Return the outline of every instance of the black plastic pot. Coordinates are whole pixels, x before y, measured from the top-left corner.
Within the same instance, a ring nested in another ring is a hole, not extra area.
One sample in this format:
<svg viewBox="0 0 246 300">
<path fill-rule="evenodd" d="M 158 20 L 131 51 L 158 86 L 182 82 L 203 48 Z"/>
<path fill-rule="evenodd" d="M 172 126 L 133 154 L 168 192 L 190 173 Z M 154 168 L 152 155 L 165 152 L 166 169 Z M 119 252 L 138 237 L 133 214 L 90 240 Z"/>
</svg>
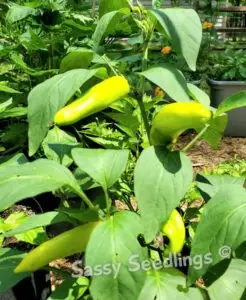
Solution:
<svg viewBox="0 0 246 300">
<path fill-rule="evenodd" d="M 240 91 L 245 90 L 246 92 L 246 81 L 221 81 L 209 80 L 209 84 L 211 89 L 211 105 L 216 108 L 217 108 L 222 101 L 228 97 Z M 225 136 L 242 137 L 246 137 L 246 108 L 239 108 L 229 112 L 229 120 L 228 125 L 225 131 Z"/>
</svg>

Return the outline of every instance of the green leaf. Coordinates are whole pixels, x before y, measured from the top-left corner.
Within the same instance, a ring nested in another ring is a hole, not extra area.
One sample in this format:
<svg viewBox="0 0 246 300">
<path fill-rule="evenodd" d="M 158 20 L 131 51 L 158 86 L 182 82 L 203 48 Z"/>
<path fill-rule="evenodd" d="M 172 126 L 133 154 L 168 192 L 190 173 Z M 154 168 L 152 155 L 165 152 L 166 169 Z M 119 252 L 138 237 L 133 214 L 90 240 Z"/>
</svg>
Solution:
<svg viewBox="0 0 246 300">
<path fill-rule="evenodd" d="M 129 4 L 127 0 L 110 0 L 112 1 L 104 0 L 100 0 L 99 9 L 99 14 L 100 18 L 107 13 L 114 11 L 116 11 L 123 8 L 129 8 Z"/>
<path fill-rule="evenodd" d="M 196 86 L 190 83 L 187 83 L 188 87 L 190 96 L 195 100 L 199 102 L 205 106 L 209 108 L 210 108 L 210 97 L 202 90 Z"/>
<path fill-rule="evenodd" d="M 105 188 L 109 188 L 119 179 L 126 168 L 127 163 L 129 154 L 129 150 L 115 150 L 93 149 L 88 149 L 82 148 L 84 149 L 72 149 L 72 155 L 74 160 L 78 167 L 92 177 L 96 182 L 100 184 Z"/>
<path fill-rule="evenodd" d="M 200 289 L 196 288 L 186 288 L 186 278 L 184 274 L 178 270 L 173 268 L 168 269 L 156 270 L 149 271 L 147 276 L 145 284 L 138 299 L 139 300 L 162 300 L 167 299 L 188 300 L 203 300 L 204 298 L 202 293 Z"/>
<path fill-rule="evenodd" d="M 18 91 L 11 88 L 7 86 L 8 82 L 2 81 L 0 83 L 0 92 L 2 92 L 14 94 L 20 94 L 22 93 Z"/>
<path fill-rule="evenodd" d="M 6 15 L 6 21 L 9 23 L 14 23 L 18 21 L 22 20 L 27 17 L 36 13 L 36 10 L 32 8 L 26 6 L 22 6 L 17 4 L 12 4 Z"/>
<path fill-rule="evenodd" d="M 25 255 L 25 253 L 9 248 L 0 248 L 0 293 L 6 292 L 14 286 L 20 281 L 25 278 L 29 276 L 29 273 L 22 273 L 16 274 L 13 272 L 16 266 L 18 265 Z"/>
<path fill-rule="evenodd" d="M 190 160 L 184 153 L 178 152 L 171 152 L 164 147 L 153 147 L 153 146 L 144 150 L 137 162 L 134 174 L 134 189 L 139 209 L 145 229 L 145 238 L 147 242 L 151 242 L 161 227 L 167 220 L 173 209 L 178 206 L 179 203 L 186 193 L 192 181 L 192 165 Z"/>
<path fill-rule="evenodd" d="M 121 17 L 121 13 L 118 11 L 112 11 L 102 16 L 102 17 L 99 21 L 92 37 L 92 39 L 94 42 L 94 47 L 97 48 L 103 40 L 104 39 L 110 34 L 115 32 L 115 29 Z"/>
<path fill-rule="evenodd" d="M 99 220 L 99 211 L 98 207 L 95 207 L 91 209 L 82 210 L 80 209 L 75 209 L 62 207 L 58 209 L 58 211 L 66 214 L 72 218 L 84 223 L 85 222 L 94 222 Z"/>
<path fill-rule="evenodd" d="M 87 247 L 86 256 L 86 266 L 84 269 L 84 276 L 91 274 L 93 278 L 91 283 L 90 290 L 93 299 L 108 300 L 122 300 L 124 299 L 133 300 L 137 299 L 145 280 L 145 273 L 139 266 L 140 262 L 144 261 L 147 257 L 147 250 L 141 247 L 136 237 L 142 232 L 141 220 L 137 214 L 125 211 L 117 213 L 96 227 L 92 234 Z M 101 274 L 97 273 L 97 267 L 98 267 L 107 266 L 99 271 Z"/>
<path fill-rule="evenodd" d="M 230 299 L 236 300 L 245 299 L 240 297 L 243 295 L 246 286 L 246 262 L 242 260 L 238 259 L 232 259 L 228 268 L 224 274 L 216 281 L 211 285 L 207 289 L 211 300 L 232 300 Z"/>
<path fill-rule="evenodd" d="M 77 142 L 76 138 L 68 134 L 56 126 L 48 132 L 48 134 L 44 140 L 42 144 L 44 152 L 47 158 L 58 162 L 65 166 L 70 166 L 73 161 L 71 157 L 71 151 L 74 147 L 78 147 L 79 143 Z"/>
<path fill-rule="evenodd" d="M 81 298 L 89 287 L 89 279 L 85 277 L 79 277 L 78 279 L 70 277 L 67 277 L 62 283 L 62 284 L 57 287 L 55 291 L 51 294 L 47 300 L 76 300 Z"/>
<path fill-rule="evenodd" d="M 70 187 L 75 193 L 80 194 L 81 190 L 71 172 L 61 165 L 56 162 L 44 159 L 39 159 L 31 163 L 27 163 L 20 165 L 15 165 L 0 169 L 0 211 L 3 211 L 18 201 L 27 198 L 33 197 L 44 192 L 53 191 L 64 186 Z"/>
<path fill-rule="evenodd" d="M 57 75 L 51 78 L 36 86 L 30 93 L 28 97 L 28 110 L 29 132 L 29 155 L 31 156 L 35 154 L 46 135 L 48 131 L 49 127 L 53 122 L 54 116 L 56 112 L 66 104 L 66 103 L 83 84 L 96 74 L 97 70 L 89 70 L 79 69 L 77 70 L 72 70 L 65 73 Z"/>
<path fill-rule="evenodd" d="M 63 73 L 70 70 L 75 69 L 87 69 L 91 63 L 94 55 L 93 51 L 92 51 L 88 49 L 79 49 L 79 50 L 71 52 L 61 61 L 60 68 L 60 73 Z"/>
<path fill-rule="evenodd" d="M 188 275 L 188 281 L 191 285 L 198 278 L 204 275 L 209 268 L 210 267 L 215 265 L 224 259 L 229 258 L 232 252 L 244 242 L 246 241 L 246 190 L 238 185 L 229 185 L 227 184 L 218 191 L 207 204 L 201 217 L 200 222 L 197 228 L 195 236 L 192 242 L 191 253 L 191 258 L 193 259 L 198 255 L 204 259 L 208 258 L 209 259 L 200 266 L 202 267 L 197 269 L 195 265 L 190 265 Z"/>
<path fill-rule="evenodd" d="M 25 222 L 20 225 L 15 229 L 7 232 L 4 237 L 8 237 L 13 236 L 17 234 L 23 233 L 32 229 L 38 228 L 39 227 L 48 226 L 63 222 L 71 222 L 71 221 L 67 215 L 63 213 L 59 212 L 47 212 L 47 213 L 30 216 L 31 217 L 27 218 Z"/>
<path fill-rule="evenodd" d="M 154 67 L 143 72 L 141 74 L 146 78 L 158 86 L 168 94 L 173 100 L 181 102 L 187 102 L 191 101 L 188 95 L 188 89 L 187 84 L 183 75 L 181 72 L 169 64 L 163 64 L 162 66 L 158 67 Z"/>
<path fill-rule="evenodd" d="M 209 125 L 210 125 L 205 133 L 204 132 L 203 138 L 209 145 L 215 149 L 218 147 L 221 140 L 224 134 L 224 131 L 228 123 L 228 115 L 226 114 L 222 114 L 220 115 L 216 115 L 209 121 Z"/>
<path fill-rule="evenodd" d="M 123 113 L 105 113 L 105 115 L 106 115 L 117 122 L 119 122 L 119 123 L 118 127 L 128 134 L 129 136 L 136 137 L 136 134 L 140 125 L 140 123 L 139 118 L 135 115 Z"/>
<path fill-rule="evenodd" d="M 27 73 L 32 76 L 41 76 L 52 73 L 56 73 L 58 71 L 53 69 L 45 70 L 38 70 L 31 68 L 25 63 L 20 54 L 16 53 L 17 52 L 12 52 L 10 56 L 11 60 L 20 68 L 22 69 Z"/>
<path fill-rule="evenodd" d="M 28 110 L 27 109 L 26 107 L 13 107 L 15 108 L 6 109 L 5 111 L 1 112 L 0 113 L 0 119 L 11 118 L 21 117 L 27 115 Z"/>
<path fill-rule="evenodd" d="M 13 166 L 19 165 L 28 162 L 28 161 L 26 157 L 23 153 L 19 153 L 15 155 L 6 161 L 4 163 L 0 164 L 0 168 L 8 167 Z"/>
<path fill-rule="evenodd" d="M 162 29 L 164 30 L 168 37 L 171 41 L 174 47 L 177 52 L 182 54 L 185 59 L 191 70 L 196 70 L 196 63 L 199 52 L 201 42 L 202 38 L 202 28 L 200 19 L 197 13 L 193 9 L 173 8 L 166 8 L 168 9 L 153 10 L 149 10 L 157 20 Z"/>
<path fill-rule="evenodd" d="M 197 177 L 197 186 L 200 190 L 204 192 L 211 198 L 219 191 L 221 187 L 234 184 L 238 185 L 242 187 L 244 184 L 244 178 L 242 177 L 234 177 L 227 175 L 209 175 L 199 174 Z"/>
<path fill-rule="evenodd" d="M 227 112 L 234 109 L 246 106 L 246 91 L 241 91 L 227 98 L 222 102 L 220 104 L 215 114 L 215 115 L 219 115 L 223 113 Z"/>
</svg>

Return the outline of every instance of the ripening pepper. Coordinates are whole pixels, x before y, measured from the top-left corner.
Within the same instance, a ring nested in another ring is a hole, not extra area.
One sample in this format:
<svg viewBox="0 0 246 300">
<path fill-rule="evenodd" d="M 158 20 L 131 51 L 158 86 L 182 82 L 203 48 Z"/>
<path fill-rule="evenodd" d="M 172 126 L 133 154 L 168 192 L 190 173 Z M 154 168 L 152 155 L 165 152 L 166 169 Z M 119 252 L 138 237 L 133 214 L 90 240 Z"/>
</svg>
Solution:
<svg viewBox="0 0 246 300">
<path fill-rule="evenodd" d="M 71 125 L 91 115 L 101 111 L 108 107 L 115 101 L 120 99 L 125 96 L 129 93 L 130 89 L 128 82 L 124 77 L 120 76 L 115 76 L 107 79 L 91 88 L 85 95 L 66 106 L 57 112 L 53 121 L 58 125 L 62 126 Z"/>
<path fill-rule="evenodd" d="M 70 230 L 63 233 L 45 242 L 34 249 L 27 254 L 20 263 L 14 270 L 15 273 L 28 272 L 33 272 L 41 268 L 49 263 L 54 260 L 59 258 L 63 258 L 77 253 L 85 251 L 91 234 L 94 229 L 100 222 L 87 223 L 89 224 L 82 225 Z"/>
<path fill-rule="evenodd" d="M 159 112 L 153 120 L 150 135 L 152 145 L 166 145 L 171 144 L 176 142 L 178 137 L 184 132 L 189 129 L 194 129 L 199 132 L 211 118 L 211 113 L 209 109 L 203 105 L 194 101 L 189 102 L 179 102 L 168 104 L 163 106 Z"/>
<path fill-rule="evenodd" d="M 184 222 L 182 217 L 176 209 L 174 209 L 171 214 L 168 220 L 164 225 L 162 229 L 162 233 L 164 237 L 165 236 L 169 238 L 169 243 L 167 247 L 164 252 L 164 255 L 167 255 L 171 253 L 173 254 L 176 253 L 180 253 L 184 245 L 185 241 L 186 234 L 185 231 L 185 227 Z"/>
</svg>

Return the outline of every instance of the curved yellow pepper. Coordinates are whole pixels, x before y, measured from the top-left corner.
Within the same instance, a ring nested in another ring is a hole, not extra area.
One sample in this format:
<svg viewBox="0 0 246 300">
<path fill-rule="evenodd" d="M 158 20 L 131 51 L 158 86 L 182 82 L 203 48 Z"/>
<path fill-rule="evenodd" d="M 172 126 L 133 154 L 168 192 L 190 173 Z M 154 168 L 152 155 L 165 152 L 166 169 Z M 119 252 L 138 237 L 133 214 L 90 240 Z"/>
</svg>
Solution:
<svg viewBox="0 0 246 300">
<path fill-rule="evenodd" d="M 178 137 L 184 132 L 189 129 L 194 129 L 200 131 L 203 127 L 211 118 L 211 113 L 209 109 L 203 105 L 197 102 L 193 101 L 191 102 L 180 102 L 168 104 L 163 106 L 160 111 L 155 117 L 152 123 L 152 126 L 150 134 L 151 142 L 154 145 L 167 145 L 171 143 L 175 143 Z"/>
<path fill-rule="evenodd" d="M 124 77 L 120 76 L 115 76 L 107 79 L 91 88 L 85 95 L 66 106 L 57 112 L 53 121 L 58 125 L 62 126 L 71 125 L 91 115 L 103 110 L 109 106 L 115 101 L 125 96 L 129 93 L 130 89 L 128 82 Z"/>
</svg>

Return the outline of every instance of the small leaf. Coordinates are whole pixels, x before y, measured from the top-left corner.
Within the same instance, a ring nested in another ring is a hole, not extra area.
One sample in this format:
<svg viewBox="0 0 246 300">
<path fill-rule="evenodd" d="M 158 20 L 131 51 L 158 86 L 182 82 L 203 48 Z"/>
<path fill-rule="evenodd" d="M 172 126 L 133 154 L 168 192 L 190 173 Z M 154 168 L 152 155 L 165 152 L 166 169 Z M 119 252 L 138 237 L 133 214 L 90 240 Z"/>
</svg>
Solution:
<svg viewBox="0 0 246 300">
<path fill-rule="evenodd" d="M 92 177 L 96 182 L 101 184 L 105 188 L 109 188 L 119 179 L 126 168 L 127 163 L 129 154 L 129 150 L 115 150 L 93 149 L 82 149 L 72 149 L 72 155 L 78 167 Z"/>
<path fill-rule="evenodd" d="M 51 294 L 47 300 L 76 300 L 81 298 L 89 287 L 89 279 L 85 277 L 80 277 L 76 279 L 77 278 L 67 277 L 62 283 L 62 284 L 57 287 L 55 291 Z"/>
<path fill-rule="evenodd" d="M 134 173 L 134 189 L 138 205 L 145 229 L 145 238 L 147 242 L 151 242 L 160 230 L 162 225 L 166 222 L 173 209 L 178 206 L 179 203 L 186 193 L 192 181 L 192 165 L 190 160 L 184 153 L 178 152 L 171 152 L 164 147 L 149 147 L 142 152 L 137 162 Z"/>
<path fill-rule="evenodd" d="M 221 140 L 224 134 L 224 131 L 228 123 L 228 115 L 226 114 L 222 114 L 220 115 L 216 115 L 210 120 L 209 125 L 210 125 L 205 133 L 204 132 L 203 138 L 209 145 L 215 149 L 218 147 Z"/>
<path fill-rule="evenodd" d="M 129 8 L 129 4 L 127 0 L 110 0 L 112 1 L 104 0 L 100 0 L 99 9 L 99 14 L 100 18 L 107 13 L 111 12 L 112 11 L 116 11 L 123 8 Z"/>
<path fill-rule="evenodd" d="M 87 69 L 91 63 L 93 58 L 94 52 L 88 49 L 79 49 L 79 50 L 71 52 L 61 61 L 60 68 L 60 73 L 63 73 L 70 70 L 75 69 Z"/>
<path fill-rule="evenodd" d="M 241 91 L 227 98 L 222 102 L 220 104 L 215 114 L 218 115 L 229 111 L 234 109 L 246 106 L 246 91 Z"/>
<path fill-rule="evenodd" d="M 48 134 L 42 143 L 43 149 L 47 158 L 58 162 L 65 166 L 70 166 L 73 161 L 71 157 L 71 151 L 74 147 L 78 147 L 79 143 L 77 142 L 76 138 L 68 134 L 56 126 L 48 132 Z"/>
<path fill-rule="evenodd" d="M 172 66 L 168 64 L 163 64 L 162 66 L 158 67 L 153 67 L 150 69 L 141 73 L 143 76 L 158 86 L 168 94 L 173 100 L 181 102 L 187 102 L 191 101 L 188 95 L 188 89 L 187 84 L 183 75 L 181 72 Z"/>
</svg>

